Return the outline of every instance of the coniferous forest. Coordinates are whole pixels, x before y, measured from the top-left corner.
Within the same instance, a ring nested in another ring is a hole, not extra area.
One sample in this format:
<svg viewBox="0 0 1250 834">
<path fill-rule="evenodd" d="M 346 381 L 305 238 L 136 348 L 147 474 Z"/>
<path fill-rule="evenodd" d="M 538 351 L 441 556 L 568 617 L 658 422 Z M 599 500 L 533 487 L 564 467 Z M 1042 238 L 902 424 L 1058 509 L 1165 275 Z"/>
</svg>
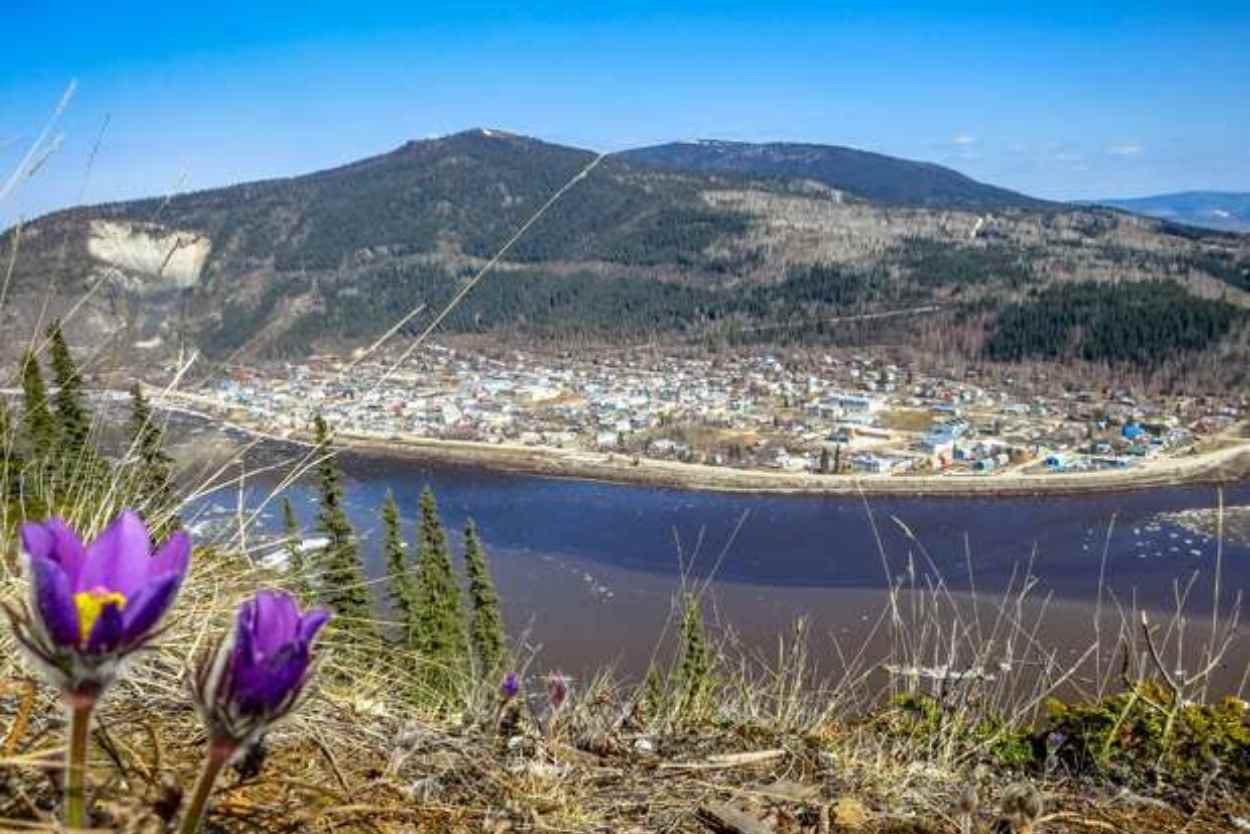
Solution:
<svg viewBox="0 0 1250 834">
<path fill-rule="evenodd" d="M 1220 339 L 1248 316 L 1245 311 L 1222 302 L 1194 297 L 1172 282 L 1161 281 L 1103 284 L 1088 282 L 1051 287 L 1022 302 L 1008 306 L 999 315 L 984 348 L 989 359 L 1008 361 L 1032 358 L 1058 359 L 1075 358 L 1097 362 L 1123 363 L 1145 368 L 1155 368 L 1178 353 L 1201 351 Z"/>
<path fill-rule="evenodd" d="M 446 331 L 464 333 L 515 332 L 537 340 L 629 341 L 654 337 L 729 344 L 860 345 L 908 341 L 911 325 L 907 320 L 877 320 L 872 312 L 926 308 L 956 324 L 991 309 L 982 357 L 997 361 L 1076 359 L 1123 364 L 1148 372 L 1170 357 L 1201 352 L 1216 345 L 1247 319 L 1247 311 L 1222 299 L 1200 298 L 1173 281 L 1071 282 L 1038 288 L 1028 265 L 993 249 L 955 248 L 927 261 L 927 244 L 901 250 L 898 259 L 913 277 L 901 282 L 884 267 L 852 268 L 827 264 L 792 268 L 782 281 L 728 290 L 674 283 L 645 282 L 591 273 L 557 273 L 534 269 L 514 271 L 476 286 L 472 302 L 454 309 L 443 324 Z M 370 322 L 402 318 L 413 298 L 424 298 L 436 310 L 452 298 L 461 281 L 432 266 L 400 267 L 388 264 L 364 275 L 365 288 L 321 286 L 322 306 L 296 320 L 266 348 L 272 358 L 300 356 L 314 339 L 360 340 L 371 334 Z M 291 288 L 276 284 L 255 304 L 236 304 L 206 338 L 211 351 L 222 354 L 244 344 Z M 991 277 L 1025 290 L 1020 301 L 997 307 L 977 292 Z M 934 299 L 935 287 L 946 296 Z"/>
</svg>

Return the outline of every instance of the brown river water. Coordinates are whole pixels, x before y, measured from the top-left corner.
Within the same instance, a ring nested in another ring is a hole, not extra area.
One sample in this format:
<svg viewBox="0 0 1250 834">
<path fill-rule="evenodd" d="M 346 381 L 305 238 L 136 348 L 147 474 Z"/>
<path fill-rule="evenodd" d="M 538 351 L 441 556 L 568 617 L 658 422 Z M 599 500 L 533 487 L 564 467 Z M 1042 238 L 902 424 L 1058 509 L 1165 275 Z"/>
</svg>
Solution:
<svg viewBox="0 0 1250 834">
<path fill-rule="evenodd" d="M 538 652 L 533 665 L 581 674 L 610 664 L 627 677 L 641 674 L 663 641 L 674 597 L 685 587 L 706 587 L 708 614 L 718 639 L 733 638 L 736 651 L 766 663 L 798 617 L 808 619 L 811 657 L 819 671 L 835 677 L 852 659 L 885 660 L 902 634 L 922 635 L 922 602 L 936 606 L 938 620 L 962 635 L 955 657 L 944 654 L 950 640 L 926 642 L 927 651 L 892 658 L 898 664 L 937 669 L 1051 656 L 1056 668 L 1083 656 L 1099 637 L 1102 670 L 1114 663 L 1123 622 L 1135 656 L 1143 650 L 1134 607 L 1148 609 L 1169 664 L 1192 670 L 1205 647 L 1214 603 L 1214 577 L 1219 567 L 1221 623 L 1250 583 L 1250 546 L 1244 540 L 1224 541 L 1169 520 L 1169 514 L 1217 506 L 1216 487 L 1197 485 L 1079 496 L 940 498 L 906 497 L 872 498 L 711 493 L 540 477 L 357 453 L 342 454 L 348 511 L 360 535 L 370 575 L 382 576 L 378 514 L 388 489 L 397 496 L 409 540 L 414 540 L 418 495 L 429 484 L 458 551 L 462 526 L 472 516 L 488 549 L 512 634 Z M 227 535 L 241 498 L 235 486 L 198 500 L 187 516 L 201 538 Z M 1221 692 L 1239 691 L 1250 655 L 1246 631 L 1238 627 L 1214 679 Z M 306 479 L 286 489 L 311 537 L 316 510 L 316 485 Z M 257 508 L 271 496 L 277 477 L 272 473 L 255 476 L 243 491 L 243 505 Z M 301 450 L 269 442 L 248 455 L 253 469 L 300 455 Z M 251 533 L 280 532 L 279 504 L 270 500 Z M 1250 506 L 1250 482 L 1223 488 L 1227 506 Z M 1017 611 L 1013 594 L 1028 577 L 1032 587 Z M 1176 617 L 1178 592 L 1186 589 L 1183 632 Z M 189 423 L 178 428 L 184 435 L 218 431 Z M 1091 658 L 1074 684 L 1096 677 Z M 971 658 L 971 646 L 993 644 L 980 659 Z M 894 587 L 898 618 L 886 616 Z M 1187 651 L 1176 661 L 1178 637 Z"/>
</svg>

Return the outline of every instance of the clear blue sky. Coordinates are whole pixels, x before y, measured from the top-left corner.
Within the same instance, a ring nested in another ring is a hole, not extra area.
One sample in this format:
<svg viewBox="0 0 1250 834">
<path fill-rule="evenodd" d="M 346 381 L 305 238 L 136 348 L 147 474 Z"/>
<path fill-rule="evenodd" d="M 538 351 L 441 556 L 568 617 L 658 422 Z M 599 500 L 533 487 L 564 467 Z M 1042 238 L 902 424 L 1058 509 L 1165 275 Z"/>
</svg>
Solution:
<svg viewBox="0 0 1250 834">
<path fill-rule="evenodd" d="M 0 225 L 79 201 L 97 202 L 304 172 L 383 152 L 405 141 L 477 126 L 495 126 L 563 143 L 608 150 L 682 138 L 810 141 L 848 145 L 947 164 L 980 179 L 1053 199 L 1129 196 L 1194 188 L 1250 191 L 1250 3 L 1051 2 L 1040 11 L 1011 10 L 1017 3 L 968 4 L 798 3 L 619 3 L 428 3 L 380 0 L 336 4 L 240 2 L 131 4 L 8 0 L 0 16 L 5 34 L 0 57 L 0 185 L 41 130 L 70 79 L 78 89 L 59 127 L 64 144 L 34 176 L 0 204 Z M 107 115 L 110 121 L 89 179 L 86 162 Z"/>
</svg>

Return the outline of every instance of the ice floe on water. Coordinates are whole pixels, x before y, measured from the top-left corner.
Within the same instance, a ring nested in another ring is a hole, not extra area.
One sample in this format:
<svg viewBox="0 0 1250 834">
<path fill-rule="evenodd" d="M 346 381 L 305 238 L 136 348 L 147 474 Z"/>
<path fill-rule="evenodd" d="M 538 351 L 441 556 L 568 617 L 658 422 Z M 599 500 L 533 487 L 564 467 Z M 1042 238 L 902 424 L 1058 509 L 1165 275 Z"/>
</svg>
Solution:
<svg viewBox="0 0 1250 834">
<path fill-rule="evenodd" d="M 1140 559 L 1199 559 L 1213 557 L 1220 542 L 1216 531 L 1223 533 L 1223 543 L 1234 545 L 1250 545 L 1250 507 L 1225 507 L 1221 518 L 1217 508 L 1202 508 L 1160 513 L 1132 528 L 1134 553 Z M 1085 543 L 1083 549 L 1090 550 L 1090 544 Z"/>
<path fill-rule="evenodd" d="M 1193 546 L 1197 540 L 1204 544 L 1212 543 L 1217 535 L 1222 535 L 1225 542 L 1240 545 L 1250 545 L 1250 506 L 1228 506 L 1221 511 L 1218 507 L 1189 509 L 1159 514 L 1157 518 L 1160 523 L 1180 528 L 1169 533 L 1169 538 L 1176 539 L 1185 534 L 1184 545 Z"/>
<path fill-rule="evenodd" d="M 1162 513 L 1125 530 L 1132 533 L 1132 554 L 1141 560 L 1183 557 L 1204 557 L 1208 552 L 1203 548 L 1213 543 L 1213 538 L 1205 533 L 1187 528 L 1171 516 L 1178 515 Z M 1082 550 L 1089 553 L 1093 548 L 1093 540 L 1082 543 Z M 1095 531 L 1091 528 L 1086 530 L 1086 539 L 1092 539 Z"/>
<path fill-rule="evenodd" d="M 597 581 L 591 574 L 583 572 L 583 580 L 592 594 L 603 599 L 611 599 L 615 594 L 606 586 Z"/>
<path fill-rule="evenodd" d="M 195 543 L 199 544 L 217 542 L 229 537 L 237 528 L 237 514 L 230 511 L 212 511 L 200 514 L 191 519 L 184 522 L 184 527 Z"/>
</svg>

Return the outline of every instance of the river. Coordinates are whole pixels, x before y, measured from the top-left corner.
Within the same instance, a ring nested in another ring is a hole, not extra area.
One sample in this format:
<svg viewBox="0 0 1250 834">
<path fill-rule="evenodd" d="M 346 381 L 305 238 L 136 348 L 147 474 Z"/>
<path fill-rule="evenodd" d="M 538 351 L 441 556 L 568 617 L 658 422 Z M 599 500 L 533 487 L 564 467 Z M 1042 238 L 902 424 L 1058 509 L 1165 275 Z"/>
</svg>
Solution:
<svg viewBox="0 0 1250 834">
<path fill-rule="evenodd" d="M 1049 598 L 1046 633 L 1074 645 L 1086 637 L 1101 575 L 1105 576 L 1106 608 L 1133 603 L 1165 613 L 1175 610 L 1176 587 L 1196 575 L 1186 612 L 1195 620 L 1209 616 L 1218 553 L 1223 580 L 1220 609 L 1228 612 L 1238 592 L 1250 586 L 1250 545 L 1243 541 L 1223 543 L 1159 518 L 1162 513 L 1217 506 L 1216 487 L 1196 485 L 1081 496 L 942 498 L 860 498 L 711 493 L 540 477 L 348 452 L 342 454 L 348 513 L 359 532 L 370 576 L 382 576 L 378 514 L 387 491 L 396 495 L 409 541 L 415 540 L 418 496 L 426 484 L 433 488 L 454 544 L 469 517 L 477 521 L 493 565 L 511 631 L 540 649 L 541 664 L 581 670 L 612 662 L 631 675 L 646 667 L 684 573 L 690 582 L 711 577 L 711 605 L 722 628 L 732 627 L 747 644 L 767 651 L 796 615 L 811 617 L 814 635 L 855 643 L 881 612 L 888 582 L 923 585 L 940 576 L 955 593 L 993 600 L 1028 573 L 1037 579 L 1030 596 L 1036 605 Z M 229 528 L 241 502 L 237 486 L 198 499 L 187 516 L 205 538 Z M 286 490 L 310 535 L 317 508 L 316 485 L 307 479 Z M 252 477 L 243 490 L 243 506 L 259 507 L 274 491 L 272 474 Z M 254 466 L 278 462 L 303 450 L 269 443 L 249 458 Z M 271 500 L 252 529 L 252 534 L 281 530 L 279 504 Z M 1225 505 L 1250 505 L 1250 482 L 1223 488 Z M 1234 649 L 1239 658 L 1247 641 L 1239 638 Z"/>
</svg>

